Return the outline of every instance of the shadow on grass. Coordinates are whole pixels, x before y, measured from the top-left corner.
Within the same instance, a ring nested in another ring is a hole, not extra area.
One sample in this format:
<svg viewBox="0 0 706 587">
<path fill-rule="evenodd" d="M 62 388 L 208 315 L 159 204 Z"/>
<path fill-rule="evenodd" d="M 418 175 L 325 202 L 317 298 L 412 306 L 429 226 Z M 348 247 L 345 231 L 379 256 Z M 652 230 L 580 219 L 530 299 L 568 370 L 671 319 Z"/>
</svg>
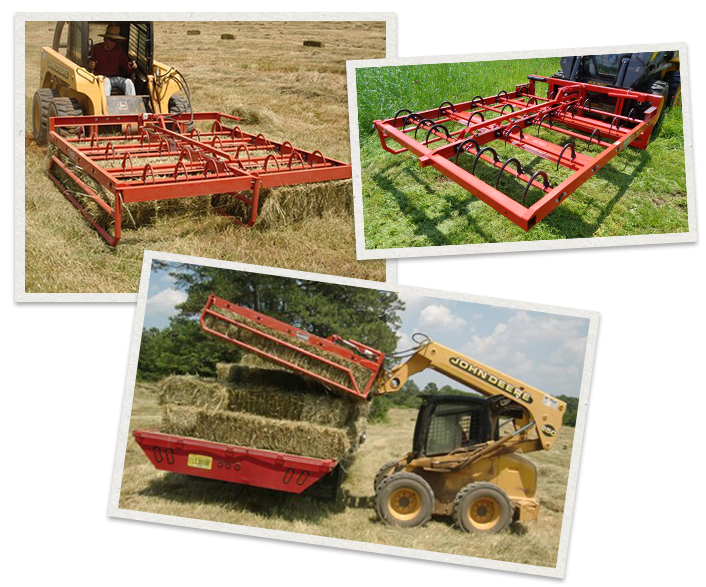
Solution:
<svg viewBox="0 0 706 587">
<path fill-rule="evenodd" d="M 381 189 L 390 194 L 396 199 L 399 209 L 406 216 L 408 221 L 415 225 L 415 236 L 426 236 L 434 246 L 454 244 L 449 237 L 436 227 L 447 220 L 451 216 L 445 216 L 438 219 L 433 219 L 423 210 L 413 204 L 409 196 L 403 191 L 397 188 L 395 184 L 386 177 L 385 173 L 397 163 L 392 163 L 391 165 L 374 175 L 373 179 Z M 449 204 L 452 210 L 462 209 L 450 194 L 441 194 L 417 174 L 407 169 L 403 169 L 405 173 L 417 183 L 429 194 L 438 194 Z M 471 230 L 477 234 L 487 242 L 497 242 L 494 238 L 481 229 L 470 216 L 466 215 L 464 219 Z M 416 246 L 428 246 L 425 242 Z M 415 220 L 422 215 L 424 220 Z M 415 246 L 412 242 L 404 246 Z"/>
<path fill-rule="evenodd" d="M 244 511 L 269 518 L 277 518 L 287 521 L 304 521 L 318 523 L 332 514 L 339 513 L 346 507 L 340 500 L 335 502 L 309 496 L 292 494 L 215 480 L 172 473 L 168 473 L 151 481 L 147 487 L 137 493 L 142 496 L 163 498 L 180 504 L 197 506 L 210 505 L 220 507 L 227 510 Z"/>
</svg>

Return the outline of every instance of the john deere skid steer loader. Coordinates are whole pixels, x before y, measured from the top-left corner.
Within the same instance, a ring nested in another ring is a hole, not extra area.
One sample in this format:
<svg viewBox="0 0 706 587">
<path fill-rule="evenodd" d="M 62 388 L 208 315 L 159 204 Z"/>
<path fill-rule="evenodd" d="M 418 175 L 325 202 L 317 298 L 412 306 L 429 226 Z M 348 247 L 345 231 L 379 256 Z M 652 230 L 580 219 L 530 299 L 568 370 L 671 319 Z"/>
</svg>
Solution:
<svg viewBox="0 0 706 587">
<path fill-rule="evenodd" d="M 40 145 L 47 145 L 49 118 L 60 116 L 120 115 L 146 113 L 177 114 L 191 111 L 189 91 L 186 81 L 176 68 L 164 64 L 153 59 L 154 39 L 153 22 L 57 22 L 52 45 L 42 48 L 39 87 L 34 96 L 32 114 L 34 140 Z M 116 89 L 106 96 L 103 76 L 91 73 L 88 68 L 92 55 L 94 42 L 100 42 L 100 36 L 110 24 L 119 26 L 121 36 L 128 40 L 121 42 L 126 53 L 138 65 L 131 75 L 137 96 L 120 95 Z"/>
</svg>

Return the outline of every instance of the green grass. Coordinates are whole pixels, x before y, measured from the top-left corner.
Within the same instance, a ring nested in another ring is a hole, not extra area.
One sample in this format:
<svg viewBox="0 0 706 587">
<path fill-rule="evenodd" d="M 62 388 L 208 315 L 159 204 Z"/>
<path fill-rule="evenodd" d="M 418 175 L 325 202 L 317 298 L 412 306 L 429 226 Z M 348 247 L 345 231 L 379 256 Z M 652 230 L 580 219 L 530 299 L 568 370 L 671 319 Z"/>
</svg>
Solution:
<svg viewBox="0 0 706 587">
<path fill-rule="evenodd" d="M 679 104 L 665 113 L 646 150 L 630 148 L 614 159 L 529 232 L 524 231 L 431 167 L 422 168 L 413 154 L 392 155 L 381 148 L 377 134 L 371 130 L 373 121 L 390 117 L 404 107 L 414 112 L 438 107 L 445 99 L 455 103 L 468 100 L 477 94 L 483 96 L 496 95 L 501 88 L 511 92 L 531 74 L 551 75 L 559 68 L 556 57 L 530 60 L 500 61 L 357 69 L 357 83 L 366 249 L 399 248 L 447 245 L 674 233 L 688 231 L 682 108 Z M 546 172 L 553 186 L 568 178 L 569 172 L 531 154 L 496 141 L 493 145 L 501 159 L 516 157 L 526 170 Z M 501 180 L 500 190 L 517 201 L 522 201 L 525 185 L 507 173 Z M 478 177 L 491 185 L 495 184 L 497 169 L 481 161 L 476 171 Z M 541 137 L 562 146 L 568 140 L 566 136 L 542 127 Z M 599 152 L 595 145 L 591 151 L 579 140 L 576 151 L 594 156 Z M 531 207 L 542 195 L 534 189 L 528 193 L 526 205 Z M 473 156 L 462 156 L 458 164 L 470 172 Z M 446 125 L 452 132 L 462 127 L 453 123 Z M 536 136 L 536 126 L 525 131 Z M 540 92 L 544 84 L 536 84 Z"/>
</svg>

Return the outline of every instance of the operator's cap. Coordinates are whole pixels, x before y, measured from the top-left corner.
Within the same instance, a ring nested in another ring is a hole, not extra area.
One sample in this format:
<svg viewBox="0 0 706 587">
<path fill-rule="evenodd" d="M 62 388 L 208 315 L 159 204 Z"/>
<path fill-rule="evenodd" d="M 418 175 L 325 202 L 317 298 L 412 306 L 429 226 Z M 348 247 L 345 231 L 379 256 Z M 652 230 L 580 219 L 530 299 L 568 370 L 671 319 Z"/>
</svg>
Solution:
<svg viewBox="0 0 706 587">
<path fill-rule="evenodd" d="M 120 29 L 119 25 L 112 24 L 107 26 L 106 32 L 103 34 L 99 34 L 98 36 L 111 39 L 118 41 L 123 41 L 127 39 L 119 34 L 120 33 Z"/>
</svg>

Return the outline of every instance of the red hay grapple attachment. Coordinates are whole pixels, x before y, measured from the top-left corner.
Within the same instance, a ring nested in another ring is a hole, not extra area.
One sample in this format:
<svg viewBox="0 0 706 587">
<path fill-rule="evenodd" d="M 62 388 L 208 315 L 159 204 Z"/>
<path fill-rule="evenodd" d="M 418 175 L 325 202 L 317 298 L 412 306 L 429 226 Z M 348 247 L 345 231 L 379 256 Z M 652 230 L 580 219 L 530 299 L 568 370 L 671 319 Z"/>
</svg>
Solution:
<svg viewBox="0 0 706 587">
<path fill-rule="evenodd" d="M 315 379 L 328 386 L 360 398 L 368 398 L 372 392 L 375 381 L 383 365 L 385 355 L 379 351 L 352 340 L 345 340 L 338 335 L 322 338 L 271 317 L 211 295 L 204 306 L 201 316 L 201 327 L 208 333 L 281 365 Z M 208 318 L 216 320 L 221 332 L 208 325 Z M 257 326 L 274 331 L 279 336 L 273 336 Z M 335 356 L 336 362 L 325 358 L 325 353 Z M 224 315 L 223 310 L 232 316 Z M 290 338 L 295 345 L 286 340 Z M 295 362 L 295 356 L 301 364 Z"/>
<path fill-rule="evenodd" d="M 52 156 L 47 174 L 74 206 L 111 246 L 117 245 L 121 237 L 122 205 L 131 203 L 199 196 L 230 194 L 251 208 L 249 219 L 241 220 L 214 206 L 216 211 L 242 225 L 252 226 L 257 218 L 260 189 L 290 185 L 351 178 L 351 165 L 325 157 L 320 151 L 308 152 L 294 147 L 290 142 L 279 143 L 268 139 L 261 134 L 253 135 L 242 131 L 237 125 L 227 126 L 241 119 L 226 114 L 209 112 L 166 116 L 157 114 L 109 116 L 56 117 L 49 120 L 49 141 L 74 165 L 79 167 L 113 195 L 113 203 L 108 202 L 77 175 L 58 156 Z M 91 199 L 114 220 L 114 235 L 109 233 L 55 173 L 58 168 L 84 195 Z M 99 127 L 123 127 L 122 134 L 105 135 L 98 132 Z M 186 130 L 195 123 L 211 123 L 210 131 Z"/>
<path fill-rule="evenodd" d="M 610 87 L 605 87 L 540 76 L 529 76 L 529 83 L 518 85 L 513 93 L 502 90 L 495 96 L 486 97 L 476 96 L 470 101 L 454 104 L 445 101 L 437 108 L 420 112 L 403 109 L 397 112 L 394 118 L 374 121 L 383 149 L 394 154 L 410 151 L 417 156 L 422 167 L 431 166 L 490 206 L 527 232 L 631 143 L 640 150 L 645 148 L 664 105 L 663 96 Z M 547 172 L 523 169 L 521 163 L 513 156 L 502 162 L 490 144 L 499 141 L 525 151 L 571 171 L 569 178 L 553 186 Z M 497 190 L 504 170 L 527 184 L 521 203 Z M 499 169 L 494 187 L 474 175 L 479 159 Z M 567 141 L 562 147 L 539 137 L 542 128 L 566 135 Z M 595 157 L 576 152 L 573 144 L 577 138 L 601 150 Z M 540 190 L 542 197 L 528 208 L 524 204 L 531 187 Z M 460 155 L 474 157 L 472 170 L 468 171 L 457 165 Z M 535 82 L 548 83 L 547 98 L 536 95 Z M 396 150 L 386 145 L 389 138 L 404 148 Z M 462 126 L 460 130 L 448 130 L 453 123 Z M 536 136 L 530 135 L 529 127 L 536 127 Z"/>
</svg>

